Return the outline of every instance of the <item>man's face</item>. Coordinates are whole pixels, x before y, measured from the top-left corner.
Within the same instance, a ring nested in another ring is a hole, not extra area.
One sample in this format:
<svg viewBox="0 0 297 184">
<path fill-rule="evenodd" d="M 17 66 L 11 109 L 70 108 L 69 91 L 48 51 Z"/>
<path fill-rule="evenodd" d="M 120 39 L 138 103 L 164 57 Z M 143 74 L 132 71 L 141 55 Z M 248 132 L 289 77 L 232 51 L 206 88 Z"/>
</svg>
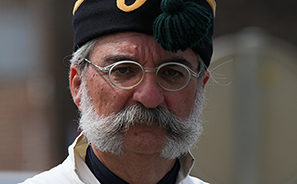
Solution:
<svg viewBox="0 0 297 184">
<path fill-rule="evenodd" d="M 143 82 L 138 86 L 131 90 L 126 90 L 120 89 L 112 85 L 108 78 L 108 73 L 103 73 L 94 67 L 90 66 L 87 75 L 87 82 L 90 94 L 96 109 L 100 115 L 108 115 L 112 113 L 118 112 L 122 109 L 137 103 L 141 103 L 148 108 L 154 108 L 158 106 L 163 106 L 169 109 L 177 116 L 181 118 L 189 117 L 188 116 L 193 106 L 199 79 L 192 78 L 189 85 L 183 90 L 175 92 L 164 91 L 156 82 L 154 73 L 146 73 Z M 106 66 L 118 60 L 130 60 L 139 62 L 144 67 L 154 68 L 165 62 L 175 61 L 183 59 L 188 62 L 191 67 L 196 73 L 198 69 L 198 59 L 196 54 L 190 49 L 184 52 L 173 53 L 168 51 L 164 51 L 156 42 L 153 36 L 137 33 L 119 33 L 104 37 L 98 40 L 93 50 L 90 55 L 89 60 L 99 66 Z"/>
<path fill-rule="evenodd" d="M 193 109 L 196 99 L 197 89 L 203 90 L 204 83 L 199 83 L 199 79 L 192 78 L 188 86 L 181 90 L 174 92 L 164 90 L 157 84 L 154 73 L 146 73 L 144 79 L 141 84 L 130 90 L 126 90 L 115 87 L 108 79 L 108 73 L 103 73 L 91 65 L 89 66 L 84 79 L 85 96 L 90 100 L 88 106 L 92 106 L 93 110 L 88 111 L 94 111 L 99 119 L 105 117 L 116 114 L 132 106 L 141 104 L 144 108 L 152 109 L 161 107 L 172 113 L 177 119 L 184 120 L 189 117 Z M 184 61 L 193 71 L 197 72 L 198 68 L 198 59 L 196 54 L 190 49 L 184 52 L 173 53 L 168 51 L 164 51 L 156 42 L 153 36 L 137 33 L 120 33 L 109 35 L 99 39 L 96 43 L 93 50 L 90 55 L 89 60 L 99 66 L 106 66 L 114 62 L 124 60 L 130 60 L 138 62 L 144 67 L 154 68 L 165 62 Z M 122 143 L 122 152 L 131 152 L 145 154 L 159 154 L 168 140 L 168 131 L 155 124 L 147 124 L 135 123 L 135 125 L 120 131 L 121 137 L 118 141 Z M 82 112 L 82 116 L 89 117 L 81 105 L 87 99 L 79 99 L 77 104 Z M 102 128 L 107 127 L 110 119 L 107 119 L 98 131 L 103 131 Z M 93 122 L 96 120 L 89 119 L 90 123 L 99 124 L 99 122 Z M 192 128 L 198 126 L 195 121 L 195 124 Z M 78 98 L 82 98 L 79 94 Z M 188 124 L 192 122 L 184 122 Z M 84 131 L 84 126 L 81 126 Z"/>
</svg>

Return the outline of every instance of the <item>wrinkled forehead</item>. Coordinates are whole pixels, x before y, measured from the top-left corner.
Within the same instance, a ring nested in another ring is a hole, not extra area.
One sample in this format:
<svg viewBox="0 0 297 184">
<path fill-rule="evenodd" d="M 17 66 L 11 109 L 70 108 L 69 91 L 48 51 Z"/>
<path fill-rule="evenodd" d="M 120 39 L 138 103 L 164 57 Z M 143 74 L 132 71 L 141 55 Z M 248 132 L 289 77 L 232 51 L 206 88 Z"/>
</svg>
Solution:
<svg viewBox="0 0 297 184">
<path fill-rule="evenodd" d="M 185 51 L 178 51 L 174 53 L 169 51 L 164 50 L 156 41 L 152 35 L 150 35 L 134 32 L 124 32 L 122 33 L 118 33 L 106 35 L 102 37 L 98 38 L 90 54 L 89 58 L 98 64 L 101 64 L 101 62 L 111 62 L 121 60 L 131 60 L 136 61 L 142 64 L 148 64 L 156 66 L 162 63 L 175 61 L 182 62 L 190 62 L 186 65 L 189 65 L 195 68 L 198 66 L 198 55 L 192 49 L 188 49 Z"/>
</svg>

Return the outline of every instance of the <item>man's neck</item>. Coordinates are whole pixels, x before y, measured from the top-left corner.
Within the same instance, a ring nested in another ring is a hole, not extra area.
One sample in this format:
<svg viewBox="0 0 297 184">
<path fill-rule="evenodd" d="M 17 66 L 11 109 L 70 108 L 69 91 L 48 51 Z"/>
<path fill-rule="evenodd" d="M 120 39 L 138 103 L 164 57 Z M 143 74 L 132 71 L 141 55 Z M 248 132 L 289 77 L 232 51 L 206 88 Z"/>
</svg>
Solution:
<svg viewBox="0 0 297 184">
<path fill-rule="evenodd" d="M 104 152 L 99 151 L 93 144 L 92 149 L 97 157 L 109 170 L 122 179 L 131 184 L 154 184 L 161 180 L 173 167 L 176 160 L 170 160 L 162 158 L 158 154 L 144 155 L 146 154 L 128 153 L 126 152 L 121 155 L 116 155 Z"/>
</svg>

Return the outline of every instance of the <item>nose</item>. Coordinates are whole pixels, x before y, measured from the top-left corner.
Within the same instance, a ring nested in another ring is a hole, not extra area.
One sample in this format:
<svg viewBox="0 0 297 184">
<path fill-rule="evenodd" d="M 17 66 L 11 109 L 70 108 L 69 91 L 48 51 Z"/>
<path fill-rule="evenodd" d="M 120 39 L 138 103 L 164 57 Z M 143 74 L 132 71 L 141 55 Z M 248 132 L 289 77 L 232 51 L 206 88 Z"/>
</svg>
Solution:
<svg viewBox="0 0 297 184">
<path fill-rule="evenodd" d="M 161 104 L 164 100 L 163 91 L 161 87 L 157 84 L 155 74 L 154 72 L 150 72 L 146 73 L 143 80 L 136 88 L 133 95 L 133 100 L 143 104 L 146 108 L 155 108 Z"/>
</svg>

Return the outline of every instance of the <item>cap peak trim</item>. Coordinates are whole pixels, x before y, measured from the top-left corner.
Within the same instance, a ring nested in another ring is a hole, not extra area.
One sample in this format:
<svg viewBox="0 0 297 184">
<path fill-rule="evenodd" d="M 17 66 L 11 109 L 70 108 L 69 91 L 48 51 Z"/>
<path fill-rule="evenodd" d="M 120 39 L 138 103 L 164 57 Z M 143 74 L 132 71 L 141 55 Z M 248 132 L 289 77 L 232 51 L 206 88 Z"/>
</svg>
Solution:
<svg viewBox="0 0 297 184">
<path fill-rule="evenodd" d="M 214 0 L 206 0 L 211 7 L 213 11 L 213 15 L 215 16 L 216 12 L 216 1 Z"/>
<path fill-rule="evenodd" d="M 73 16 L 74 15 L 76 11 L 83 2 L 85 0 L 77 0 L 74 6 L 73 12 Z"/>
</svg>

